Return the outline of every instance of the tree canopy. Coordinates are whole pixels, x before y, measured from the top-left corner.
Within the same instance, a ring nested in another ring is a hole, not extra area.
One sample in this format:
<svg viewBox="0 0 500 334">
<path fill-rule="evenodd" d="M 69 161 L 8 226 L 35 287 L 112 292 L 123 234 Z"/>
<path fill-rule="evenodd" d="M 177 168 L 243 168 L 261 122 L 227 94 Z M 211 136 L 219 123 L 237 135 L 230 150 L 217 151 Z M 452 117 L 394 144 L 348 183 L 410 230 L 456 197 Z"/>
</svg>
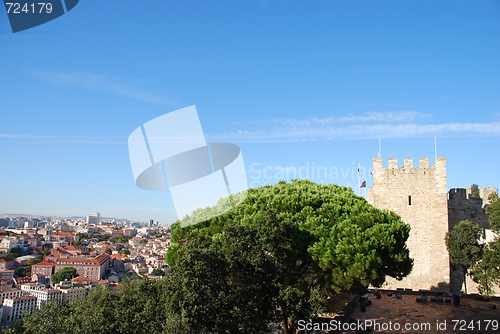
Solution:
<svg viewBox="0 0 500 334">
<path fill-rule="evenodd" d="M 66 280 L 64 279 L 70 280 L 73 278 L 78 276 L 76 269 L 73 267 L 66 267 L 62 269 L 61 269 L 51 276 L 52 284 L 56 283 Z"/>
<path fill-rule="evenodd" d="M 446 244 L 450 257 L 450 261 L 454 269 L 459 268 L 463 271 L 463 277 L 465 285 L 465 292 L 467 293 L 466 277 L 470 269 L 472 268 L 481 260 L 483 252 L 483 246 L 480 242 L 480 238 L 483 236 L 483 232 L 479 225 L 466 220 L 460 222 L 454 227 L 452 231 L 446 234 Z"/>
<path fill-rule="evenodd" d="M 119 253 L 121 255 L 127 256 L 131 254 L 130 253 L 129 249 L 125 248 L 124 248 L 120 250 Z"/>
<path fill-rule="evenodd" d="M 217 318 L 209 318 L 221 314 L 220 305 L 226 305 L 226 312 L 248 308 L 259 310 L 260 314 L 252 319 L 281 319 L 286 334 L 293 327 L 295 320 L 313 315 L 318 309 L 318 302 L 324 290 L 362 292 L 371 284 L 378 287 L 384 282 L 386 275 L 401 279 L 410 273 L 412 265 L 406 243 L 411 228 L 395 214 L 388 211 L 381 211 L 368 204 L 364 198 L 355 195 L 350 188 L 333 185 L 321 185 L 308 181 L 293 180 L 292 183 L 280 182 L 276 185 L 250 189 L 244 201 L 231 210 L 202 223 L 182 228 L 182 221 L 172 225 L 173 242 L 177 244 L 170 248 L 166 257 L 172 269 L 172 279 L 184 282 L 178 286 L 180 294 L 184 293 L 179 300 L 191 300 L 192 304 L 185 304 L 178 311 L 195 319 L 212 319 L 211 327 L 218 328 Z M 201 308 L 203 301 L 209 300 L 214 300 L 219 296 L 232 296 L 230 300 L 224 299 Z M 231 312 L 228 319 L 239 319 L 233 326 L 241 327 L 245 320 Z M 255 296 L 252 301 L 246 300 L 246 293 Z M 188 285 L 191 281 L 204 287 Z M 202 209 L 194 214 L 202 215 Z M 197 327 L 196 321 L 190 325 Z"/>
<path fill-rule="evenodd" d="M 486 213 L 488 214 L 490 223 L 493 231 L 497 232 L 498 234 L 500 231 L 500 200 L 498 196 L 498 193 L 492 193 L 489 197 L 490 204 L 486 207 Z"/>
<path fill-rule="evenodd" d="M 500 288 L 500 237 L 497 235 L 494 239 L 484 246 L 482 257 L 475 267 L 470 271 L 473 279 L 479 286 L 479 292 L 483 295 L 490 296 L 495 288 Z M 494 192 L 489 197 L 490 204 L 486 208 L 486 212 L 489 217 L 492 232 L 500 233 L 500 201 L 498 197 L 498 193 Z"/>
<path fill-rule="evenodd" d="M 471 275 L 473 278 L 474 282 L 478 283 L 479 291 L 481 295 L 487 296 L 491 295 L 495 287 L 498 288 L 500 285 L 500 272 L 499 268 L 500 264 L 500 239 L 496 238 L 495 240 L 486 245 L 483 250 L 483 254 L 481 259 L 471 271 Z"/>
<path fill-rule="evenodd" d="M 156 268 L 152 270 L 151 275 L 156 276 L 165 276 L 165 272 L 163 270 Z"/>
<path fill-rule="evenodd" d="M 478 185 L 476 184 L 472 184 L 471 187 L 471 193 L 472 197 L 479 198 L 480 196 L 480 190 Z"/>
<path fill-rule="evenodd" d="M 177 316 L 169 312 L 166 308 L 168 298 L 165 294 L 166 280 L 124 280 L 115 292 L 104 286 L 99 286 L 85 298 L 75 298 L 66 306 L 51 303 L 43 305 L 30 316 L 26 317 L 9 328 L 8 333 L 43 334 L 97 334 L 104 333 L 143 334 L 159 333 L 166 334 L 183 333 L 176 330 Z"/>
</svg>

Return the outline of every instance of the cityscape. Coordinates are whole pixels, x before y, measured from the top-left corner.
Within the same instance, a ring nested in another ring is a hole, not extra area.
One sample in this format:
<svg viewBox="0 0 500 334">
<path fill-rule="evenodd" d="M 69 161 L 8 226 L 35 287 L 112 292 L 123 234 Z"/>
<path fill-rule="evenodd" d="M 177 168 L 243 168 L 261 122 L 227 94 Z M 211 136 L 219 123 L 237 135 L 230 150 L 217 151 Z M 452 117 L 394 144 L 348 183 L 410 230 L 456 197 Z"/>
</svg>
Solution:
<svg viewBox="0 0 500 334">
<path fill-rule="evenodd" d="M 497 333 L 500 329 L 500 154 L 500 2 L 496 0 L 465 1 L 447 0 L 326 0 L 108 1 L 51 0 L 5 1 L 0 10 L 0 334 L 240 334 Z"/>
<path fill-rule="evenodd" d="M 33 310 L 52 301 L 65 305 L 74 298 L 84 297 L 98 285 L 103 284 L 113 287 L 127 277 L 136 276 L 142 278 L 159 279 L 169 270 L 164 258 L 171 239 L 169 225 L 161 225 L 153 220 L 143 223 L 136 223 L 111 219 L 101 219 L 99 211 L 84 218 L 65 218 L 5 215 L 0 215 L 1 237 L 0 251 L 3 255 L 0 261 L 0 301 L 3 305 L 2 310 L 2 324 L 8 324 L 23 317 L 24 312 Z M 76 269 L 76 277 L 55 282 L 51 280 L 52 275 L 68 267 Z"/>
</svg>

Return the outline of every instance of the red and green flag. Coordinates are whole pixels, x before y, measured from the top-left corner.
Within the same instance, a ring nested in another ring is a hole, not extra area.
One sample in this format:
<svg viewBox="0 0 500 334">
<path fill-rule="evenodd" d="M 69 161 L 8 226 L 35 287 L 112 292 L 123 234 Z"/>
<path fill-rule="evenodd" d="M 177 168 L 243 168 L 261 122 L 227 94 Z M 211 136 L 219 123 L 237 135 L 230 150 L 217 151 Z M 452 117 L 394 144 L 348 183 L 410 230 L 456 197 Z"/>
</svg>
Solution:
<svg viewBox="0 0 500 334">
<path fill-rule="evenodd" d="M 365 188 L 366 186 L 366 181 L 363 181 L 360 186 L 360 188 Z"/>
</svg>

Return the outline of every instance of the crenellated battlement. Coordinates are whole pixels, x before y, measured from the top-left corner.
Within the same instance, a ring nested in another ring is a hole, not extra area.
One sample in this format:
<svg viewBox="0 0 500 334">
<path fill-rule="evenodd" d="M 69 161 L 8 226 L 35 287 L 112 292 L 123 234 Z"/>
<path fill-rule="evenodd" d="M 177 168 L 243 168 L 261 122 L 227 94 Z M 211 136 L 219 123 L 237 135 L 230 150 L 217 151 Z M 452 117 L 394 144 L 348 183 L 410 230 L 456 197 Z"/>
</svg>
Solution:
<svg viewBox="0 0 500 334">
<path fill-rule="evenodd" d="M 487 229 L 491 228 L 488 217 L 484 209 L 485 205 L 489 205 L 488 196 L 492 193 L 496 193 L 498 189 L 491 187 L 485 187 L 480 190 L 480 197 L 473 197 L 472 192 L 470 188 L 451 188 L 448 194 L 449 228 L 450 232 L 456 224 L 457 225 L 460 221 L 467 220 L 477 224 L 483 228 Z"/>
<path fill-rule="evenodd" d="M 449 200 L 466 200 L 467 198 L 467 190 L 464 188 L 454 188 L 449 190 Z"/>
<path fill-rule="evenodd" d="M 400 168 L 399 166 L 397 158 L 388 158 L 388 168 L 383 168 L 383 160 L 380 158 L 373 158 L 373 170 L 382 170 L 405 169 L 416 169 L 441 168 L 446 167 L 446 159 L 442 157 L 437 158 L 434 165 L 431 167 L 429 167 L 429 158 L 424 157 L 419 159 L 419 167 L 413 167 L 413 158 L 404 158 L 403 164 Z"/>
</svg>

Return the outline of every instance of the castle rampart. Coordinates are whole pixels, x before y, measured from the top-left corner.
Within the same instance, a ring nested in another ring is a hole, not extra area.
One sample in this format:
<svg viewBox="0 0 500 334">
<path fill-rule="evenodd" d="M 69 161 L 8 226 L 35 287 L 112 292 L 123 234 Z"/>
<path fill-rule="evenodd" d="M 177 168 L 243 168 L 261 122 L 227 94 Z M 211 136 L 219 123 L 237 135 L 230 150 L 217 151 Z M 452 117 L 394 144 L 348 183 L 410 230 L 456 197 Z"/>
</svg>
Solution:
<svg viewBox="0 0 500 334">
<path fill-rule="evenodd" d="M 470 189 L 458 188 L 454 188 L 449 191 L 448 198 L 448 210 L 449 230 L 451 231 L 455 225 L 464 220 L 468 220 L 479 225 L 482 229 L 489 229 L 491 228 L 488 217 L 485 211 L 484 206 L 485 198 L 479 197 L 472 197 Z M 485 194 L 490 194 L 487 192 L 482 192 Z"/>
<path fill-rule="evenodd" d="M 493 187 L 482 187 L 480 191 L 480 196 L 483 200 L 484 206 L 490 204 L 489 197 L 492 194 L 498 194 L 498 189 L 497 189 Z"/>
</svg>

